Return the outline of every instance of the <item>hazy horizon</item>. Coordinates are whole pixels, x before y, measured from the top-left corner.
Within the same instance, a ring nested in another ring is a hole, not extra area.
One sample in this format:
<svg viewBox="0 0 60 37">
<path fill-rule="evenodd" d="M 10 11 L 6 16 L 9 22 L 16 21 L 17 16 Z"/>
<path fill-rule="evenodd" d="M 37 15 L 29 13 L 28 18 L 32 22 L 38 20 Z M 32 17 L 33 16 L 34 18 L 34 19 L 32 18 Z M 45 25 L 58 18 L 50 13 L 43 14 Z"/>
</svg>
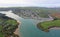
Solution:
<svg viewBox="0 0 60 37">
<path fill-rule="evenodd" d="M 0 7 L 60 7 L 60 0 L 0 0 Z"/>
</svg>

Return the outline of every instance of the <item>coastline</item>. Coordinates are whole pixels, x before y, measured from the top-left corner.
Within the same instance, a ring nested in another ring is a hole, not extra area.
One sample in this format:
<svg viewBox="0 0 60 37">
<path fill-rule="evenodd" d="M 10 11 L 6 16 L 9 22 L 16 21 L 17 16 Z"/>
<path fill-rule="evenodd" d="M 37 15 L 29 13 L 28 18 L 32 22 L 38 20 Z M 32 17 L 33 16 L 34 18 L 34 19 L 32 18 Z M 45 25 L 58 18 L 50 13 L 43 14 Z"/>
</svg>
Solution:
<svg viewBox="0 0 60 37">
<path fill-rule="evenodd" d="M 59 30 L 60 28 L 60 26 L 52 26 L 47 29 L 51 30 L 49 29 L 55 29 Z"/>
<path fill-rule="evenodd" d="M 20 36 L 19 29 L 21 22 L 17 21 L 19 25 L 18 24 L 18 29 L 17 27 L 14 33 L 15 34 L 19 36 Z"/>
<path fill-rule="evenodd" d="M 14 34 L 19 35 L 19 28 L 17 28 L 14 33 Z"/>
<path fill-rule="evenodd" d="M 49 32 L 51 29 L 56 30 L 60 30 L 60 26 L 51 26 L 46 29 L 44 29 L 41 25 L 37 25 L 37 28 L 43 30 L 41 31 Z"/>
</svg>

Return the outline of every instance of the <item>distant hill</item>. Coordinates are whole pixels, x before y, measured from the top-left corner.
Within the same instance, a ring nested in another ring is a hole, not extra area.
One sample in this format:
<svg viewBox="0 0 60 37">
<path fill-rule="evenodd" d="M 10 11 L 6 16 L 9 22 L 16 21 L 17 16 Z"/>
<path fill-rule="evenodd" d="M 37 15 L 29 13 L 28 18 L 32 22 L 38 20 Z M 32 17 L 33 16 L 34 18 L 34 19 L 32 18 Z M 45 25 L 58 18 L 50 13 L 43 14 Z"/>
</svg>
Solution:
<svg viewBox="0 0 60 37">
<path fill-rule="evenodd" d="M 11 7 L 7 8 L 0 8 L 0 11 L 5 11 L 12 10 L 13 12 L 14 13 L 20 16 L 23 15 L 25 14 L 23 13 L 28 13 L 27 16 L 29 16 L 31 15 L 31 13 L 34 14 L 36 14 L 40 16 L 41 17 L 45 17 L 49 14 L 54 13 L 60 13 L 60 7 L 55 8 L 51 8 L 41 7 Z M 29 15 L 29 14 L 30 14 L 30 15 Z"/>
</svg>

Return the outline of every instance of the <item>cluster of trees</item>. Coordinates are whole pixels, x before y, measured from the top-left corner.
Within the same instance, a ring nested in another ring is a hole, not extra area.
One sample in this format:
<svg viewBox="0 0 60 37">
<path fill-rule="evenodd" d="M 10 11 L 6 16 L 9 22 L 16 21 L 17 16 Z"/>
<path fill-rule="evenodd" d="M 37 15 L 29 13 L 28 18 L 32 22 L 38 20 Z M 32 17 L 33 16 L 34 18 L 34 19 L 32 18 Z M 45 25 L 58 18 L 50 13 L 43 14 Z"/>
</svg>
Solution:
<svg viewBox="0 0 60 37">
<path fill-rule="evenodd" d="M 14 33 L 16 29 L 17 27 L 18 29 L 18 25 L 19 25 L 16 20 L 10 19 L 1 19 L 0 17 L 0 37 L 12 37 L 10 36 L 15 37 L 20 37 L 18 35 L 14 34 Z"/>
</svg>

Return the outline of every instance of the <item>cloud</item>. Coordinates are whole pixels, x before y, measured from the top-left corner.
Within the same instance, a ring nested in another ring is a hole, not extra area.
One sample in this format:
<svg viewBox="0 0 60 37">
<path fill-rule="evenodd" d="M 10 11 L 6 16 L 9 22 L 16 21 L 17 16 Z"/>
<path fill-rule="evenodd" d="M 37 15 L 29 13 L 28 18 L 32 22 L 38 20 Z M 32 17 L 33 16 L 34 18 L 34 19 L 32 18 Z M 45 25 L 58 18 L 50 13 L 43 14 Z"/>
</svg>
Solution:
<svg viewBox="0 0 60 37">
<path fill-rule="evenodd" d="M 60 7 L 60 1 L 58 0 L 23 0 L 25 1 L 22 0 L 21 6 L 34 6 L 45 7 Z"/>
<path fill-rule="evenodd" d="M 20 3 L 20 0 L 0 0 L 0 4 L 16 4 Z"/>
<path fill-rule="evenodd" d="M 43 6 L 44 8 L 44 6 L 48 7 L 52 6 L 53 7 L 57 6 L 56 7 L 60 6 L 60 0 L 0 0 L 0 8 L 2 5 L 2 7 L 15 6 Z"/>
</svg>

